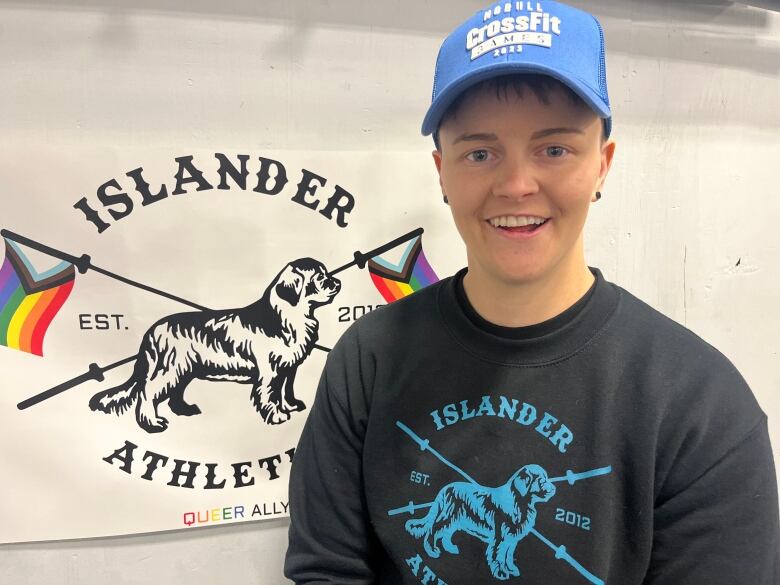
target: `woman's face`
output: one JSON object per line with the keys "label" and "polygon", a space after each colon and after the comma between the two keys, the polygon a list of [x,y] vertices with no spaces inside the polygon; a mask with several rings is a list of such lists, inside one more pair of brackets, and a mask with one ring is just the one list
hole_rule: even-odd
{"label": "woman's face", "polygon": [[602,141],[602,120],[583,104],[574,103],[561,89],[550,90],[549,103],[544,103],[530,90],[519,95],[510,87],[502,96],[495,91],[482,90],[466,98],[455,114],[444,121],[439,130],[440,150],[433,152],[443,194],[447,197],[456,226],[467,247],[470,275],[509,283],[528,282],[541,278],[566,275],[555,273],[572,269],[574,254],[582,254],[582,231],[590,205],[609,171],[615,143]]}

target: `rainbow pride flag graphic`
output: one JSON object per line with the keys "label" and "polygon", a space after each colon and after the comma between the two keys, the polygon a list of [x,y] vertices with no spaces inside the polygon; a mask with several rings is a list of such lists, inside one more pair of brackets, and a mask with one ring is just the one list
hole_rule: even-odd
{"label": "rainbow pride flag graphic", "polygon": [[20,247],[13,241],[3,237],[5,244],[5,257],[0,272],[0,345],[43,356],[43,342],[45,334],[54,317],[69,297],[75,281],[75,269],[73,264],[64,261],[42,273],[38,273]]}
{"label": "rainbow pride flag graphic", "polygon": [[367,261],[367,266],[373,282],[376,287],[385,300],[389,303],[409,295],[439,280],[426,258],[422,246],[420,235],[408,242],[400,260],[396,263],[389,262],[380,256],[376,256]]}

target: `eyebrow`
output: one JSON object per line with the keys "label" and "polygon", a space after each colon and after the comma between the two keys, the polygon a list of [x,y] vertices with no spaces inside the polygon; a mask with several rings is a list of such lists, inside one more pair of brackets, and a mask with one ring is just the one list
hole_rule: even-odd
{"label": "eyebrow", "polygon": [[[554,128],[549,128],[537,131],[531,137],[532,140],[546,137],[557,134],[577,134],[584,135],[585,133],[582,129],[570,127],[558,127]],[[460,134],[452,143],[453,145],[465,141],[495,141],[499,139],[495,133],[472,133],[470,134]]]}
{"label": "eyebrow", "polygon": [[464,141],[495,141],[499,139],[495,134],[491,133],[474,133],[472,134],[462,134],[457,137],[452,143],[453,145]]}
{"label": "eyebrow", "polygon": [[533,134],[531,140],[545,137],[556,134],[579,134],[583,135],[586,133],[582,130],[577,128],[565,127],[560,127],[556,128],[550,128],[538,131]]}

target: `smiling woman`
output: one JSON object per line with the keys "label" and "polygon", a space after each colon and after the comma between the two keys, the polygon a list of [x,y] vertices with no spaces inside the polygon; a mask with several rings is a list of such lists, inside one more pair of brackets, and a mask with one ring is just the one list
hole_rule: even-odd
{"label": "smiling woman", "polygon": [[[441,190],[466,249],[467,266],[452,276],[365,316],[346,332],[331,352],[292,465],[290,488],[290,543],[284,569],[297,584],[486,583],[518,578],[517,583],[776,585],[780,566],[780,528],[775,477],[766,417],[743,378],[722,354],[586,264],[582,230],[611,168],[615,151],[604,61],[604,37],[598,21],[589,14],[551,0],[536,3],[501,2],[478,12],[450,34],[441,46],[436,62],[431,104],[422,123],[423,134],[435,134],[434,160]],[[549,507],[553,497],[564,497],[575,509]],[[515,29],[533,24],[538,30],[530,36]],[[426,492],[414,478],[428,477]]]}

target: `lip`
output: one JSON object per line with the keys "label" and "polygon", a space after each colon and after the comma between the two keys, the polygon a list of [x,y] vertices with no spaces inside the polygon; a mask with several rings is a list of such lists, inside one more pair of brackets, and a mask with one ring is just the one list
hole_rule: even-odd
{"label": "lip", "polygon": [[[527,232],[513,231],[493,226],[489,220],[485,220],[485,224],[489,230],[501,237],[516,241],[529,240],[536,237],[547,230],[548,226],[553,220],[549,217],[544,223],[532,232]],[[542,217],[540,216],[532,216],[535,217]]]}
{"label": "lip", "polygon": [[506,216],[517,217],[532,217],[547,220],[551,219],[549,217],[537,214],[529,213],[502,213],[498,214],[495,214],[491,216],[486,218],[488,222],[494,219]]}

